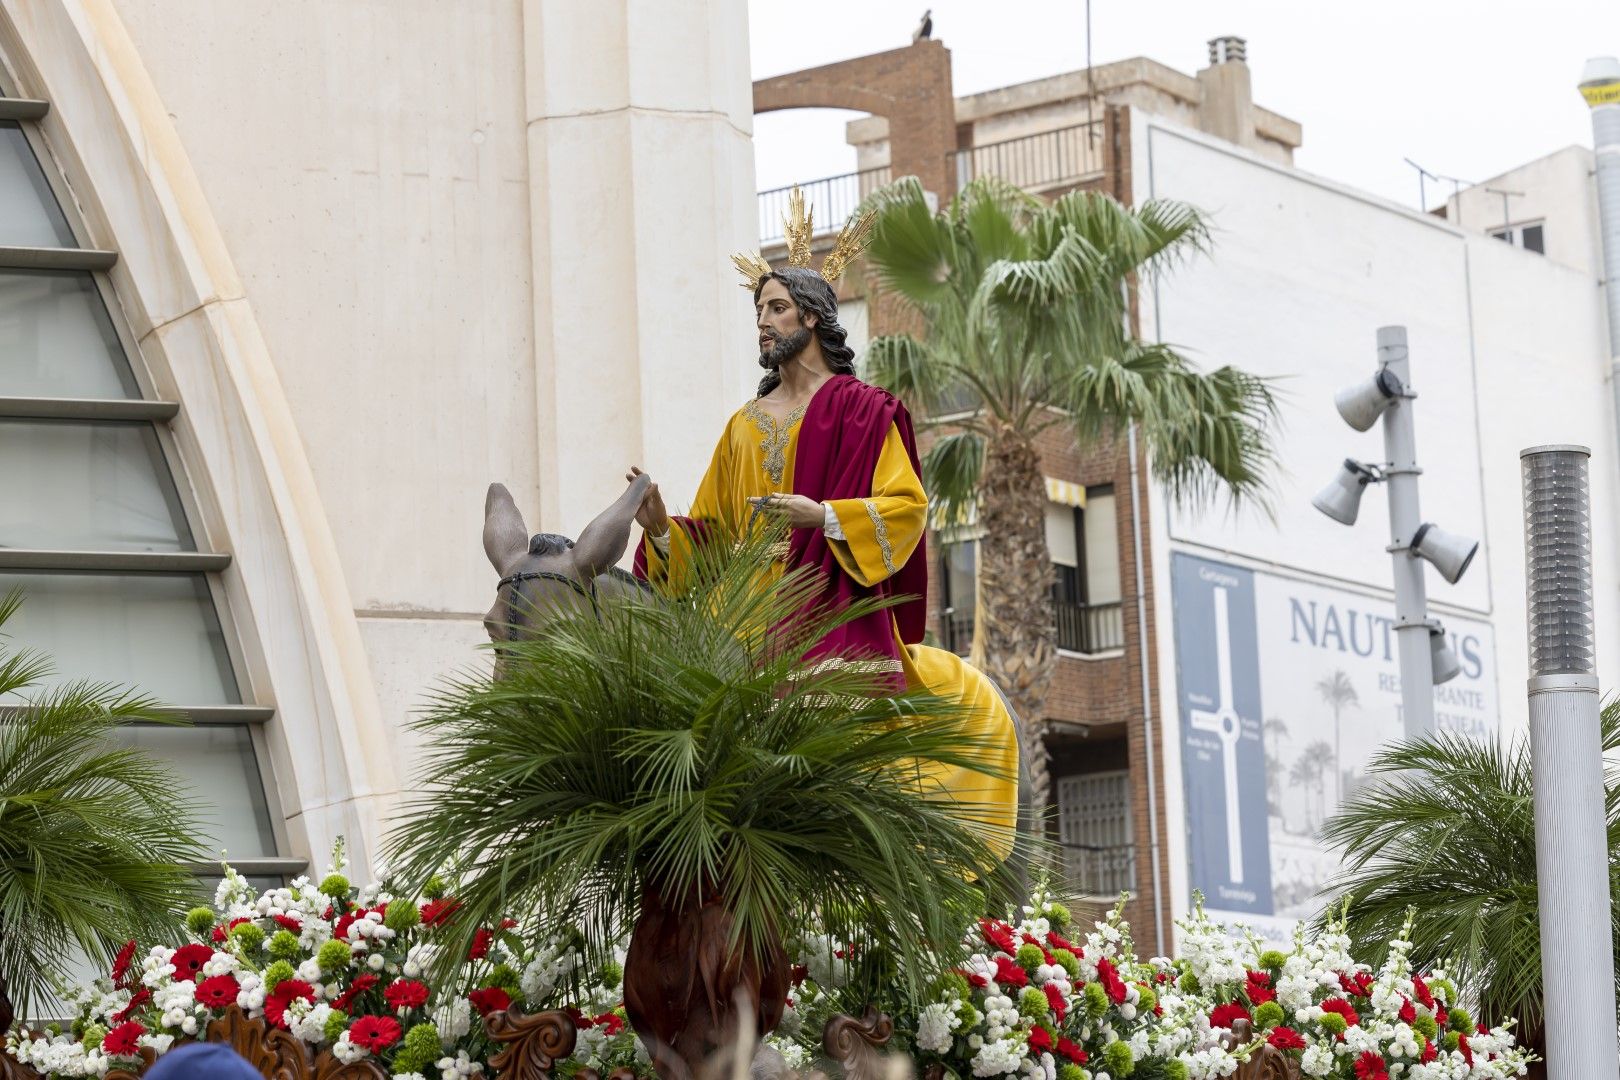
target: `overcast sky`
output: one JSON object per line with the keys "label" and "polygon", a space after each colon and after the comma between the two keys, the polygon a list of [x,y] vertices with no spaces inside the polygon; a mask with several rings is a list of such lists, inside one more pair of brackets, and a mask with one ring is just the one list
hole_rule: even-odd
{"label": "overcast sky", "polygon": [[[1590,114],[1574,86],[1588,56],[1620,53],[1620,3],[1615,0],[1476,0],[1369,0],[1331,5],[1312,0],[1091,0],[1092,55],[1095,65],[1143,55],[1191,75],[1207,64],[1207,39],[1228,34],[1246,38],[1255,102],[1302,124],[1304,142],[1294,160],[1303,169],[1416,207],[1419,181],[1404,156],[1436,173],[1477,182],[1573,143],[1591,146]],[[934,36],[952,51],[955,93],[972,93],[1085,67],[1085,0],[933,0]],[[753,75],[758,78],[906,45],[929,0],[749,0]],[[844,143],[844,123],[857,114],[798,109],[755,118],[757,187],[763,189],[854,170],[854,151]],[[1451,187],[1429,184],[1431,208]]]}

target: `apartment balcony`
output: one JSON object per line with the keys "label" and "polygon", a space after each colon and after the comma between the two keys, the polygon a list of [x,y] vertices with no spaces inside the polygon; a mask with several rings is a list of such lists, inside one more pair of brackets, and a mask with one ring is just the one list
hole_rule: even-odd
{"label": "apartment balcony", "polygon": [[1102,175],[1104,171],[1103,143],[1105,132],[1103,120],[1090,122],[955,151],[952,160],[958,191],[976,178],[997,177],[1031,192],[1046,193],[1074,186]]}
{"label": "apartment balcony", "polygon": [[[813,236],[835,235],[852,216],[865,198],[891,180],[889,166],[875,168],[804,182],[796,185],[802,192],[812,215]],[[793,185],[758,192],[758,209],[760,244],[764,247],[785,242],[784,220]]]}

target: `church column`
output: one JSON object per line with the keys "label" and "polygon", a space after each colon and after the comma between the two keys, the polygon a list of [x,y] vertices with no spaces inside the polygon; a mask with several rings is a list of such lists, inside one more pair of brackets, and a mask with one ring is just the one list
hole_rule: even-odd
{"label": "church column", "polygon": [[751,302],[728,263],[731,253],[757,247],[751,130],[752,104],[745,0],[525,0],[525,65],[541,508],[536,530],[576,533],[621,487],[625,466],[638,462],[658,478],[673,511],[690,499],[725,419],[757,379]]}

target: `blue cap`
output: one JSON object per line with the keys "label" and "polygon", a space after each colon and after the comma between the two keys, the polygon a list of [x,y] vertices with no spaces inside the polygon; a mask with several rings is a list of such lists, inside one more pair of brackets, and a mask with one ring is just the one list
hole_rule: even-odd
{"label": "blue cap", "polygon": [[263,1080],[262,1074],[228,1045],[220,1043],[193,1043],[175,1048],[159,1057],[152,1067],[143,1074],[143,1080]]}

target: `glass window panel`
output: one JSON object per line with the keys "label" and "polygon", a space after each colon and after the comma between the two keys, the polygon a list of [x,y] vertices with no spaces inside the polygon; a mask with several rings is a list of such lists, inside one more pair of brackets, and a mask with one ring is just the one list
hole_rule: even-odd
{"label": "glass window panel", "polygon": [[1116,501],[1112,492],[1107,494],[1088,492],[1087,504],[1084,510],[1084,534],[1087,599],[1092,604],[1115,603],[1121,601],[1120,558],[1117,534]]}
{"label": "glass window panel", "polygon": [[0,476],[6,477],[6,497],[0,501],[0,547],[64,550],[116,550],[163,551],[195,550],[155,430],[150,423],[78,422],[0,419]]}
{"label": "glass window panel", "polygon": [[75,271],[0,270],[0,396],[103,398],[132,398],[140,396],[109,315],[90,273]]}
{"label": "glass window panel", "polygon": [[203,574],[139,574],[0,571],[0,596],[17,587],[26,594],[21,608],[4,629],[13,644],[41,650],[55,660],[54,683],[86,678],[132,686],[167,703],[182,705],[239,704],[240,700],[221,629]]}
{"label": "glass window panel", "polygon": [[169,764],[189,787],[187,794],[196,803],[206,858],[217,859],[222,848],[232,858],[245,859],[275,854],[274,834],[249,729],[242,727],[208,726],[176,727],[140,725],[120,729],[115,737],[119,744],[144,748]]}
{"label": "glass window panel", "polygon": [[73,236],[20,125],[15,122],[0,122],[0,245],[35,247],[77,247]]}

